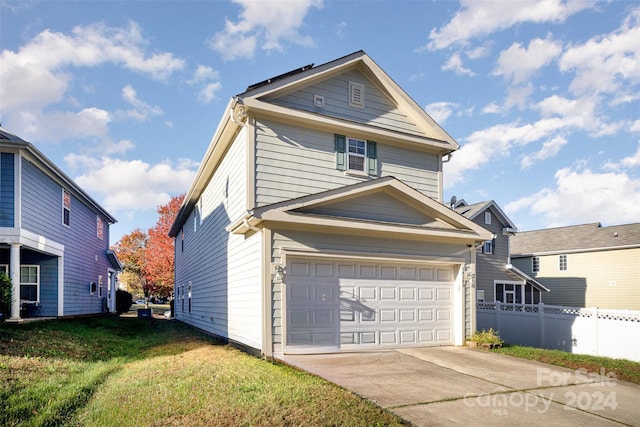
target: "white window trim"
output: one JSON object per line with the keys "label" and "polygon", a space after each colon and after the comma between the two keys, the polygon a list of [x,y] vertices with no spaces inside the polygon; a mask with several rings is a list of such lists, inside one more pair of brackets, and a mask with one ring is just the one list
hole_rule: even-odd
{"label": "white window trim", "polygon": [[[507,292],[513,292],[514,298],[514,302],[515,304],[516,297],[515,286],[521,286],[520,293],[522,298],[524,301],[524,297],[525,287],[526,283],[514,281],[506,281],[498,280],[494,282],[494,302],[497,302],[497,285],[514,285],[514,291],[507,291],[503,289],[503,300],[506,293]],[[504,301],[501,303],[505,303]]]}
{"label": "white window trim", "polygon": [[493,241],[485,241],[483,245],[483,253],[489,255],[493,254]]}
{"label": "white window trim", "polygon": [[[63,188],[62,189],[62,224],[66,227],[70,227],[70,217],[71,213],[72,197],[70,192]],[[66,207],[64,201],[65,197],[65,193],[69,195],[69,208]],[[65,211],[66,209],[69,213],[69,224],[65,224]]]}
{"label": "white window trim", "polygon": [[[558,260],[558,267],[559,271],[568,271],[568,256],[565,254],[560,254]],[[562,268],[563,260],[562,262],[564,256],[564,268]]]}
{"label": "white window trim", "polygon": [[[367,141],[365,140],[350,137],[346,137],[346,172],[353,174],[362,174],[368,176],[367,171]],[[358,142],[362,142],[364,146],[364,154],[355,153],[351,153],[349,149],[351,141]],[[354,169],[350,167],[350,158],[351,156],[363,159],[362,160],[362,169]]]}
{"label": "white window trim", "polygon": [[[36,291],[37,297],[36,301],[30,301],[24,300],[24,302],[33,302],[40,303],[40,265],[22,264],[20,266],[20,287],[24,286],[22,285],[31,286],[36,285]],[[34,267],[36,268],[36,283],[26,282],[22,282],[22,276],[21,272],[23,267],[31,268]],[[23,302],[23,300],[20,301]]]}
{"label": "white window trim", "polygon": [[[534,273],[536,273],[540,271],[540,258],[536,256],[533,256],[531,259],[531,271]],[[535,260],[537,260],[537,270],[536,268],[536,264]]]}
{"label": "white window trim", "polygon": [[492,216],[491,212],[487,211],[484,214],[484,223],[487,225],[491,225],[492,221]]}
{"label": "white window trim", "polygon": [[100,275],[98,277],[98,297],[100,297],[101,298],[103,294],[102,287],[103,281],[103,277],[104,276]]}

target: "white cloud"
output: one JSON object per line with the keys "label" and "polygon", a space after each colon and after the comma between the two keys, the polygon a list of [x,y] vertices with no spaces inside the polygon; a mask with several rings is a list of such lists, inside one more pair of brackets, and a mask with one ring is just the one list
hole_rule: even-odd
{"label": "white cloud", "polygon": [[640,180],[625,173],[599,173],[578,167],[559,169],[555,175],[555,188],[545,188],[531,195],[505,205],[505,210],[509,216],[521,210],[528,210],[531,214],[542,218],[542,222],[548,227],[564,226],[571,224],[598,222],[605,220],[613,224],[620,223],[636,222],[640,216]]}
{"label": "white cloud", "polygon": [[559,136],[551,139],[545,142],[544,143],[539,151],[530,155],[523,157],[520,163],[522,169],[526,169],[530,167],[537,161],[542,160],[556,156],[559,152],[562,147],[568,143],[567,139],[563,137]]}
{"label": "white cloud", "polygon": [[348,25],[344,20],[337,25],[336,35],[339,39],[343,39],[344,38],[345,30],[347,27]]}
{"label": "white cloud", "polygon": [[620,162],[607,162],[603,167],[608,170],[617,170],[615,171],[622,170],[632,168],[640,167],[640,144],[635,153],[622,159]]}
{"label": "white cloud", "polygon": [[91,194],[100,195],[101,204],[108,210],[116,212],[121,211],[154,209],[159,205],[166,203],[170,198],[172,194],[180,194],[186,191],[194,178],[198,163],[189,160],[181,159],[174,163],[167,161],[155,164],[150,164],[140,160],[125,160],[106,157],[99,159],[92,157],[73,154],[65,155],[65,162],[72,168],[85,170],[74,179],[82,188]]}
{"label": "white cloud", "polygon": [[562,47],[561,43],[548,39],[541,39],[537,38],[530,41],[528,47],[524,48],[520,43],[515,43],[507,49],[501,52],[498,59],[498,63],[492,74],[495,75],[500,75],[516,83],[521,83],[528,80],[536,71],[550,63],[562,52]]}
{"label": "white cloud", "polygon": [[[583,44],[569,47],[559,60],[560,71],[574,71],[576,75],[570,86],[573,93],[577,95],[582,95],[588,93],[610,93],[620,91],[624,93],[630,90],[633,94],[636,92],[630,89],[640,81],[640,8],[634,10],[628,15],[620,29],[610,34],[594,37]],[[617,94],[618,98],[623,94]]]}
{"label": "white cloud", "polygon": [[[142,36],[140,27],[132,21],[126,28],[111,27],[101,24],[75,27],[69,35],[48,30],[43,31],[20,48],[17,52],[5,50],[0,54],[0,97],[2,101],[2,112],[4,121],[10,121],[15,129],[22,129],[25,137],[42,141],[60,140],[66,138],[104,137],[108,131],[108,124],[113,119],[112,114],[96,106],[82,108],[77,99],[64,99],[73,81],[72,71],[80,67],[93,67],[110,63],[161,81],[184,67],[184,61],[168,53],[146,53],[147,42]],[[135,96],[135,91],[125,90],[124,97],[137,108],[131,111],[131,116],[139,120],[162,111],[157,107],[152,107],[140,102]],[[78,112],[58,111],[47,107],[65,101],[80,108]]]}
{"label": "white cloud", "polygon": [[86,108],[76,113],[72,112],[52,112],[48,113],[34,112],[22,112],[13,118],[12,122],[15,129],[22,129],[22,136],[28,140],[33,141],[39,141],[56,142],[71,138],[103,138],[108,134],[109,124],[112,120],[110,113],[104,110],[96,108]]}
{"label": "white cloud", "polygon": [[137,93],[133,87],[127,84],[122,90],[123,99],[133,106],[134,109],[127,110],[124,114],[128,117],[140,122],[143,122],[148,120],[150,116],[159,116],[163,115],[163,110],[158,106],[152,106],[137,98]]}
{"label": "white cloud", "polygon": [[563,22],[570,16],[582,10],[593,6],[598,0],[581,0],[575,1],[553,0],[531,0],[509,1],[479,0],[461,0],[461,8],[448,23],[439,29],[432,29],[429,36],[430,42],[424,47],[430,50],[437,50],[447,48],[454,44],[463,45],[469,40],[477,37],[481,37],[526,22],[541,23],[546,22],[559,23]]}
{"label": "white cloud", "polygon": [[453,113],[453,109],[458,107],[457,103],[445,102],[435,102],[425,106],[425,110],[435,121],[441,125],[445,122],[448,117]]}
{"label": "white cloud", "polygon": [[193,84],[205,82],[212,80],[219,80],[219,72],[215,70],[210,67],[202,65],[198,65],[194,75],[193,79],[187,83]]}
{"label": "white cloud", "polygon": [[298,30],[303,24],[304,19],[311,8],[321,9],[323,5],[322,0],[306,0],[270,2],[266,8],[264,2],[253,0],[233,0],[242,7],[237,23],[226,19],[224,30],[217,33],[208,41],[210,48],[220,53],[225,60],[234,60],[240,58],[252,58],[257,47],[267,51],[284,51],[283,42],[306,46],[313,45],[313,41],[310,37],[301,35]]}
{"label": "white cloud", "polygon": [[222,87],[219,82],[216,82],[207,84],[204,88],[202,88],[199,94],[199,98],[206,104],[207,104],[216,99],[217,99],[217,93]]}
{"label": "white cloud", "polygon": [[193,78],[186,83],[199,86],[198,97],[203,103],[207,104],[216,99],[217,99],[217,92],[221,91],[222,85],[218,80],[219,78],[219,72],[207,66],[202,65],[198,65]]}
{"label": "white cloud", "polygon": [[640,119],[638,119],[630,124],[629,130],[632,132],[635,132],[640,133]]}
{"label": "white cloud", "polygon": [[460,54],[458,53],[453,54],[441,68],[443,71],[452,70],[457,74],[461,75],[465,75],[474,76],[475,74],[473,71],[463,66],[463,62]]}
{"label": "white cloud", "polygon": [[507,110],[513,106],[517,106],[523,109],[527,104],[527,100],[534,90],[531,84],[516,86],[512,86],[508,88],[504,106],[504,109]]}

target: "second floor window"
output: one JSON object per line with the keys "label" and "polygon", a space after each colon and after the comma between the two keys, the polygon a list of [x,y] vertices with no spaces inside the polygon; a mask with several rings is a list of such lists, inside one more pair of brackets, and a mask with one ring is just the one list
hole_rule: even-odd
{"label": "second floor window", "polygon": [[101,240],[105,239],[104,238],[104,224],[102,219],[98,216],[97,217],[96,223],[97,231],[97,237]]}
{"label": "second floor window", "polygon": [[63,195],[62,199],[63,209],[63,224],[67,226],[70,226],[70,220],[71,200],[71,196],[69,192],[63,189]]}
{"label": "second floor window", "polygon": [[349,138],[348,141],[348,170],[364,171],[365,169],[366,149],[366,145],[365,141]]}
{"label": "second floor window", "polygon": [[534,272],[535,273],[540,271],[540,261],[539,257],[533,257],[532,260],[532,272]]}
{"label": "second floor window", "polygon": [[568,269],[567,262],[567,255],[560,255],[559,258],[559,270],[561,271],[565,271]]}
{"label": "second floor window", "polygon": [[339,170],[364,173],[370,175],[378,175],[377,156],[377,142],[361,140],[356,138],[346,137],[343,135],[335,135],[336,168]]}

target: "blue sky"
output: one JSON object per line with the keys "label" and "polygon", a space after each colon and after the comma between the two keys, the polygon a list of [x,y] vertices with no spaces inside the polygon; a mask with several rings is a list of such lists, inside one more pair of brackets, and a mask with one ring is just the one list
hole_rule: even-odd
{"label": "blue sky", "polygon": [[145,229],[155,225],[157,206],[187,190],[230,97],[244,91],[246,86],[310,63],[321,64],[361,49],[365,51],[462,145],[444,169],[445,202],[453,195],[470,203],[494,199],[521,231],[599,221],[605,225],[640,222],[640,3],[633,1],[333,1],[323,0],[279,1],[18,1],[0,0],[0,121],[3,127],[34,144],[119,220],[111,229],[111,244],[136,227]]}

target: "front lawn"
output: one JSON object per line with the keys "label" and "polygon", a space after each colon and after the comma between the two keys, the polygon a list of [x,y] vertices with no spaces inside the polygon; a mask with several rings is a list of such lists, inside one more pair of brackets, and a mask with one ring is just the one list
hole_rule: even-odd
{"label": "front lawn", "polygon": [[176,321],[109,316],[88,318],[56,320],[0,326],[0,426],[111,426],[134,425],[138,426],[285,425],[297,426],[302,425],[402,425],[402,421],[392,414],[335,385],[287,366],[267,362],[233,349],[188,326]]}
{"label": "front lawn", "polygon": [[640,363],[627,360],[568,353],[560,350],[551,350],[520,346],[509,345],[493,351],[521,358],[538,361],[544,363],[563,367],[575,370],[582,369],[589,373],[614,373],[617,380],[640,384]]}

